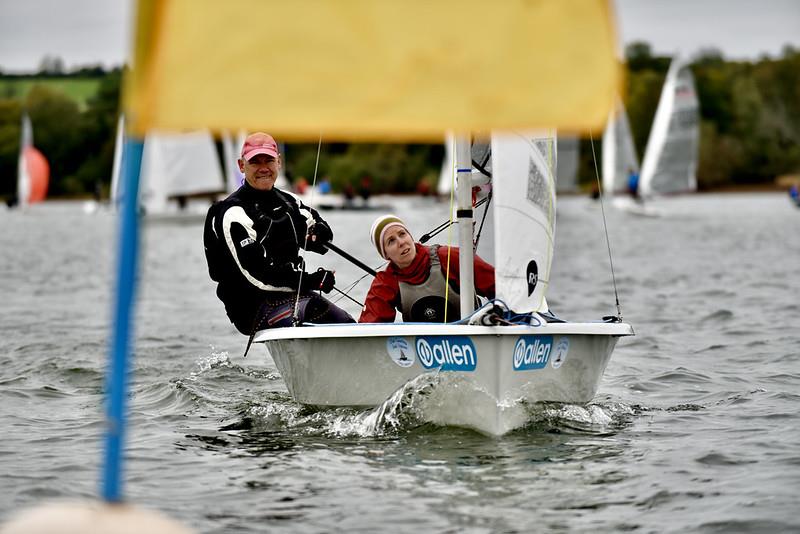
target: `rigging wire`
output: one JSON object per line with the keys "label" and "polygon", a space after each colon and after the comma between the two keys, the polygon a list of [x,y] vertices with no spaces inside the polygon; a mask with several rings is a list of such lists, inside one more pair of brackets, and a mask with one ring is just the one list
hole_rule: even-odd
{"label": "rigging wire", "polygon": [[[293,324],[298,325],[298,315],[299,303],[302,285],[302,279],[305,272],[305,260],[306,248],[309,237],[308,228],[306,230],[304,244],[301,255],[301,268],[299,277],[295,303],[293,313]],[[310,201],[311,205],[313,202],[316,188],[315,186],[316,182],[321,149],[322,133],[320,132],[313,176]]]}
{"label": "rigging wire", "polygon": [[[442,223],[429,232],[420,237],[420,243],[424,244],[436,235],[440,233],[454,223],[452,220],[447,220]],[[477,208],[481,206],[490,200],[489,195],[476,203],[474,207]]]}
{"label": "rigging wire", "polygon": [[[478,246],[481,235],[488,213],[489,208],[491,203],[492,195],[492,190],[490,189],[486,198],[481,200],[486,200],[487,204],[482,217],[473,245],[473,252],[477,251]],[[476,203],[476,207],[480,204]],[[491,188],[491,181],[490,186]]]}
{"label": "rigging wire", "polygon": [[364,306],[365,305],[352,297],[346,292],[339,289],[334,286],[335,287],[331,288],[338,292],[341,296],[339,300],[343,297],[347,298],[356,304],[363,308]]}
{"label": "rigging wire", "polygon": [[[335,288],[341,295],[331,302],[335,304],[341,300],[345,297],[349,298],[363,307],[365,305],[352,298],[349,294],[362,280],[372,273],[365,273],[350,284],[342,291],[337,288]],[[382,264],[372,269],[376,272],[386,266],[389,262],[383,262]]]}
{"label": "rigging wire", "polygon": [[601,186],[593,137],[590,132],[590,141],[596,178],[599,194],[598,198],[600,202],[603,224],[608,252],[612,281],[615,297],[617,312],[617,316],[620,322],[622,319],[622,314],[619,299],[616,281],[610,242],[604,208],[603,193]]}

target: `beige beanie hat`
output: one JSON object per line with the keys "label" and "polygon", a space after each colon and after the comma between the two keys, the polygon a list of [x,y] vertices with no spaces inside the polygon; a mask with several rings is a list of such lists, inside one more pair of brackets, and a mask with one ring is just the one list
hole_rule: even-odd
{"label": "beige beanie hat", "polygon": [[397,216],[390,214],[379,216],[373,223],[370,232],[370,238],[372,243],[382,258],[386,259],[386,258],[383,248],[383,238],[387,230],[394,226],[402,226],[409,234],[411,234],[404,222]]}

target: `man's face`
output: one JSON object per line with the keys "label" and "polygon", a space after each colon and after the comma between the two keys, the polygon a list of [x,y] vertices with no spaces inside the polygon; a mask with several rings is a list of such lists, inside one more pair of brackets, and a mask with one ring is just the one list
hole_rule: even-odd
{"label": "man's face", "polygon": [[264,191],[271,190],[278,176],[280,165],[279,159],[266,154],[257,154],[249,160],[239,159],[239,167],[249,185],[255,189]]}
{"label": "man's face", "polygon": [[393,226],[387,229],[383,237],[383,249],[388,259],[399,268],[404,268],[410,265],[413,261],[416,255],[416,248],[413,239],[403,226]]}

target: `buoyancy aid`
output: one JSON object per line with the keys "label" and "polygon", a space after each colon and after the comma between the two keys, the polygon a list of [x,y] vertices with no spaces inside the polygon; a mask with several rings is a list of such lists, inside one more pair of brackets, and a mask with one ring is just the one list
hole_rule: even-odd
{"label": "buoyancy aid", "polygon": [[442,270],[438,254],[438,245],[427,247],[430,258],[430,268],[428,276],[424,282],[416,285],[401,281],[398,283],[400,294],[400,309],[404,322],[432,322],[441,323],[445,321],[445,293],[447,289],[446,306],[447,310],[446,318],[447,322],[460,320],[460,297],[457,289],[451,283],[448,291],[445,276]]}

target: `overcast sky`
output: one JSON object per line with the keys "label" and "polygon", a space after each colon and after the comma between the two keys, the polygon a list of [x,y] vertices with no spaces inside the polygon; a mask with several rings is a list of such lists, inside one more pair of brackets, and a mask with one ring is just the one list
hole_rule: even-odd
{"label": "overcast sky", "polygon": [[[675,51],[691,56],[703,48],[718,48],[727,59],[757,59],[764,54],[777,56],[786,43],[800,49],[800,0],[614,0],[621,40],[626,44],[637,40],[649,42],[656,53],[672,55]],[[120,64],[128,58],[133,0],[0,0],[0,69],[6,72],[28,72],[37,70],[43,57],[47,55],[60,57],[67,68],[98,63],[108,67]]]}

